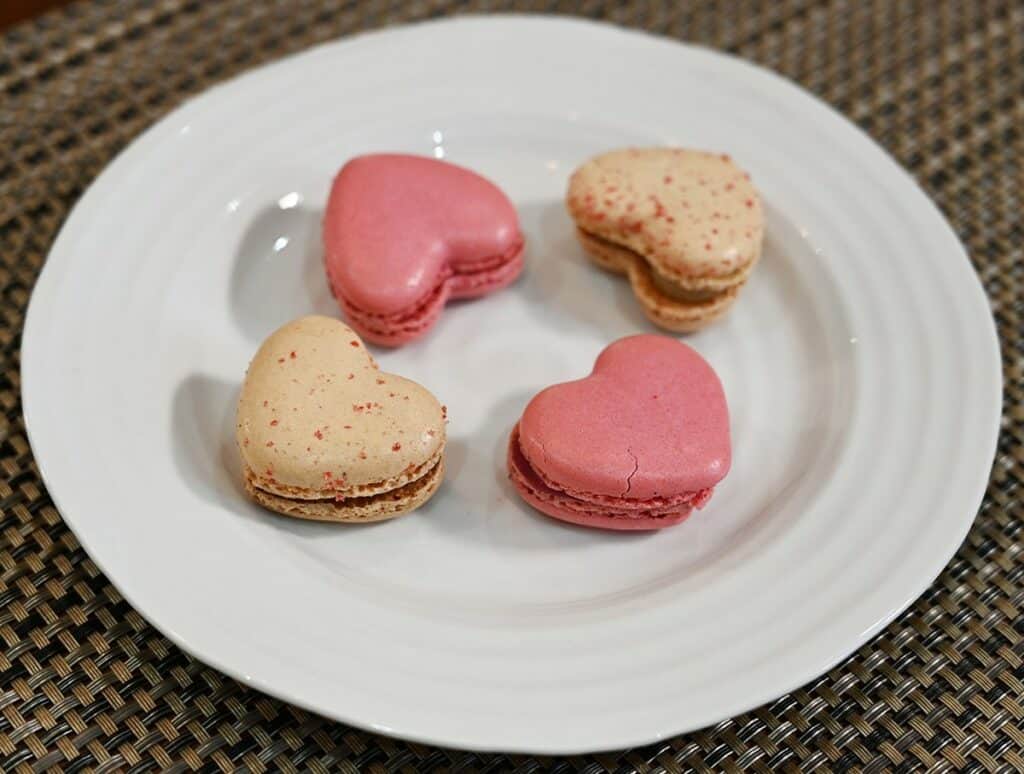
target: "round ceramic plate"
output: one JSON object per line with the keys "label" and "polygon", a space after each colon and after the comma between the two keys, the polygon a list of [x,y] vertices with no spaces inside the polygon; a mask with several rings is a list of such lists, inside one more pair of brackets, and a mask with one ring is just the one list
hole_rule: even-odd
{"label": "round ceramic plate", "polygon": [[[934,206],[886,154],[835,112],[775,75],[728,56],[606,26],[559,19],[491,16],[401,28],[331,44],[250,73],[191,101],[146,132],[101,175],[70,215],[34,292],[23,344],[24,405],[34,451],[54,502],[89,553],[136,608],[183,649],[250,685],[333,718],[388,734],[457,747],[554,753],[624,747],[704,726],[779,696],[823,672],[878,631],[927,587],[961,543],[978,507],[993,458],[1002,392],[997,341],[985,297],[960,245]],[[519,209],[528,241],[527,268],[517,285],[483,300],[450,305],[429,338],[396,351],[378,351],[381,366],[426,384],[450,409],[447,482],[426,508],[395,522],[355,527],[298,522],[264,512],[243,497],[233,438],[233,408],[246,365],[265,335],[292,318],[314,312],[337,314],[322,273],[318,226],[331,176],[351,156],[380,149],[434,155],[474,168],[503,186]],[[626,145],[679,145],[728,152],[751,173],[767,204],[765,255],[729,319],[687,340],[718,370],[728,396],[734,441],[734,467],[708,506],[680,527],[643,535],[586,531],[539,516],[517,498],[504,473],[507,434],[531,396],[545,385],[584,376],[607,342],[650,328],[624,280],[594,269],[577,246],[562,200],[570,170],[594,153]]]}

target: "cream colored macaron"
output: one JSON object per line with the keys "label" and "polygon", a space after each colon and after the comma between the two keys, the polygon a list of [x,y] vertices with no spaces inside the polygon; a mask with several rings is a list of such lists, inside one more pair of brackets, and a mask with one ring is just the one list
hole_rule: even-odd
{"label": "cream colored macaron", "polygon": [[575,171],[568,186],[567,207],[577,226],[579,240],[598,266],[629,276],[635,294],[651,321],[673,331],[696,331],[727,313],[761,254],[764,228],[761,200],[749,177],[725,155],[675,148],[620,149],[590,159]]}
{"label": "cream colored macaron", "polygon": [[256,502],[273,511],[300,518],[345,522],[382,521],[413,510],[431,497],[443,480],[446,410],[429,391],[411,380],[381,371],[359,337],[345,324],[327,317],[311,316],[292,321],[272,334],[260,347],[249,366],[238,403],[236,437],[243,463],[245,489]]}

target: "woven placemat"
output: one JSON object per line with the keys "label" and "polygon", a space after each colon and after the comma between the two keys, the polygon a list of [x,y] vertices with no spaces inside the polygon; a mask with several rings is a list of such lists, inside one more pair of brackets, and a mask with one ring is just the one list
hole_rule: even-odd
{"label": "woven placemat", "polygon": [[[855,2],[804,0],[773,2],[552,2],[273,0],[125,2],[83,2],[0,35],[0,594],[0,768],[4,771],[77,770],[552,771],[566,772],[851,770],[1024,771],[1024,506],[1024,198],[1024,5],[1020,2]],[[19,392],[19,341],[29,293],[63,218],[97,173],[131,138],[189,96],[248,67],[341,35],[409,20],[496,9],[582,13],[735,52],[791,77],[841,110],[890,150],[940,205],[965,244],[990,297],[1000,331],[1006,383],[1003,431],[986,499],[963,548],[928,592],[882,634],[829,674],[776,702],[703,731],[635,750],[560,760],[439,750],[360,732],[260,695],[190,658],[150,627],[121,597],[78,546],[43,489],[25,435]]]}

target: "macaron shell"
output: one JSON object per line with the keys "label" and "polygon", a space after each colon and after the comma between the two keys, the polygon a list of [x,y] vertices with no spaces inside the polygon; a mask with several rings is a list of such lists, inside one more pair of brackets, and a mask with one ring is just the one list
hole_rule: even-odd
{"label": "macaron shell", "polygon": [[437,322],[447,301],[451,299],[478,297],[500,289],[512,283],[522,270],[524,262],[521,247],[512,258],[490,269],[450,276],[427,300],[408,313],[389,315],[372,314],[351,304],[335,289],[335,294],[339,299],[346,316],[366,340],[381,346],[399,346],[419,338]]}
{"label": "macaron shell", "polygon": [[406,312],[421,303],[449,276],[482,261],[516,257],[523,242],[515,209],[503,192],[487,179],[449,162],[424,157],[395,154],[376,154],[358,157],[346,163],[335,178],[326,209],[323,228],[326,267],[335,291],[353,306],[368,313],[386,316]]}
{"label": "macaron shell", "polygon": [[258,477],[265,488],[290,498],[320,498],[334,494],[346,496],[368,495],[400,486],[425,473],[425,466],[441,454],[445,439],[444,409],[430,392],[408,379],[380,371],[358,336],[346,325],[330,318],[312,315],[285,325],[265,341],[252,360],[238,401],[237,442],[245,465]]}
{"label": "macaron shell", "polygon": [[660,529],[679,524],[691,515],[693,507],[681,507],[676,514],[656,517],[627,517],[583,511],[579,509],[566,507],[564,499],[538,485],[538,481],[516,463],[515,450],[510,446],[508,463],[511,480],[521,498],[528,504],[540,512],[557,519],[582,526],[619,531],[646,531]]}
{"label": "macaron shell", "polygon": [[[577,237],[593,262],[602,268],[629,278],[633,292],[649,320],[660,327],[680,333],[695,332],[720,319],[731,309],[746,278],[747,271],[739,282],[708,297],[697,300],[686,300],[666,295],[655,283],[650,264],[639,255],[630,250],[593,237],[578,229]],[[699,292],[702,282],[694,289]]]}
{"label": "macaron shell", "polygon": [[449,284],[445,282],[423,302],[410,311],[398,314],[384,315],[370,313],[352,304],[336,289],[332,289],[347,319],[363,338],[377,345],[395,347],[412,341],[423,335],[437,322],[451,294]]}
{"label": "macaron shell", "polygon": [[592,374],[584,379],[552,386],[539,393],[526,407],[520,422],[521,448],[529,463],[551,481],[557,482],[564,488],[613,497],[644,500],[712,488],[727,474],[731,461],[728,412],[722,387],[714,371],[693,349],[673,339],[652,335],[627,337],[608,346],[597,359]]}
{"label": "macaron shell", "polygon": [[486,266],[469,268],[453,276],[447,283],[451,290],[451,298],[456,299],[476,298],[493,292],[509,285],[518,277],[524,267],[523,244],[520,242],[498,261],[492,261]]}
{"label": "macaron shell", "polygon": [[667,277],[713,277],[730,275],[759,260],[763,238],[763,215],[760,197],[748,177],[727,155],[674,148],[619,149],[593,158],[576,170],[570,180],[566,203],[573,218],[582,230],[625,247],[647,259]]}
{"label": "macaron shell", "polygon": [[510,435],[507,462],[510,479],[519,493],[527,502],[548,515],[577,524],[618,530],[659,529],[679,523],[695,509],[702,507],[713,494],[713,490],[701,490],[670,498],[658,498],[654,500],[640,500],[620,498],[585,496],[559,489],[543,479],[539,471],[530,464],[523,453],[520,441],[520,430],[517,424]]}

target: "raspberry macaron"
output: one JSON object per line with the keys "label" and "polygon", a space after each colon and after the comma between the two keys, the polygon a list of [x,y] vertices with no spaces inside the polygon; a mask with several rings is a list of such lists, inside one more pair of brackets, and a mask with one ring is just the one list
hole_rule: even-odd
{"label": "raspberry macaron", "polygon": [[600,354],[589,377],[548,387],[531,400],[511,434],[508,449],[508,475],[522,498],[541,513],[578,525],[615,530],[654,530],[678,524],[706,504],[731,467],[731,447],[728,412],[722,385],[710,365],[693,349],[674,339],[650,334],[627,337],[612,343]]}
{"label": "raspberry macaron", "polygon": [[524,241],[516,211],[507,196],[493,183],[470,170],[442,160],[411,155],[377,154],[356,157],[344,165],[334,180],[323,222],[326,273],[332,290],[350,324],[369,342],[394,347],[424,336],[438,320],[447,301],[485,295],[512,283],[522,270]]}

